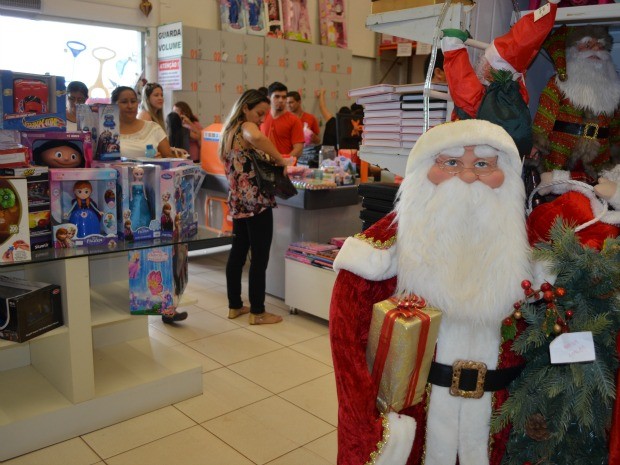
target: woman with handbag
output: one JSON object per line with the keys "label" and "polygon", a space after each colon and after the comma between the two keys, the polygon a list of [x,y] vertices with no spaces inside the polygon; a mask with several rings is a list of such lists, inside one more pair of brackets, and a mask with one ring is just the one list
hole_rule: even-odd
{"label": "woman with handbag", "polygon": [[[233,220],[233,240],[226,268],[227,289],[230,319],[249,313],[249,321],[251,325],[278,323],[282,321],[281,317],[265,311],[265,293],[266,273],[273,232],[273,219],[272,208],[276,206],[274,194],[260,187],[254,157],[261,158],[270,157],[275,164],[283,167],[295,162],[294,158],[284,159],[274,145],[258,128],[270,110],[270,99],[254,89],[245,91],[233,107],[221,133],[219,155],[224,164],[227,178],[230,186],[228,204]],[[244,306],[241,296],[241,284],[242,270],[249,252],[251,252],[251,260],[249,272],[249,295],[250,307]]]}

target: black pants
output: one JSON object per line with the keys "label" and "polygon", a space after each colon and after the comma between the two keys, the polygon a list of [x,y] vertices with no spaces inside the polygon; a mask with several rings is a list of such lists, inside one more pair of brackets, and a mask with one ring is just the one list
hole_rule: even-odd
{"label": "black pants", "polygon": [[249,287],[248,291],[251,313],[258,314],[265,312],[265,300],[266,272],[273,233],[273,210],[269,208],[258,215],[247,218],[233,219],[233,240],[226,267],[227,289],[229,308],[238,309],[244,305],[241,296],[241,284],[242,272],[249,250],[251,254],[249,273]]}

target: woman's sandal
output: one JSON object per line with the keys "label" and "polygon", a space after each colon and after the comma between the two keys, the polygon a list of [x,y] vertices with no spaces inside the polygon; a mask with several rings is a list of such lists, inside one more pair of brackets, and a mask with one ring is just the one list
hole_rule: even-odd
{"label": "woman's sandal", "polygon": [[247,314],[250,312],[250,308],[245,306],[242,307],[238,309],[233,309],[229,308],[229,312],[228,317],[230,319],[234,319],[242,315]]}
{"label": "woman's sandal", "polygon": [[250,325],[274,324],[277,323],[282,322],[282,317],[268,312],[264,312],[259,314],[254,314],[250,313],[249,320]]}

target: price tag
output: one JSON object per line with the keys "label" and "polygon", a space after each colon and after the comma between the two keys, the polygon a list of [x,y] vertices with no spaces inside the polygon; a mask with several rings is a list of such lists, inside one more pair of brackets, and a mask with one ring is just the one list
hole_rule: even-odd
{"label": "price tag", "polygon": [[431,54],[432,50],[432,45],[430,44],[418,42],[416,44],[416,55],[426,55]]}
{"label": "price tag", "polygon": [[395,54],[399,57],[412,56],[412,44],[411,42],[407,42],[405,43],[398,43],[397,46],[397,54]]}
{"label": "price tag", "polygon": [[592,333],[588,332],[565,333],[555,338],[550,344],[550,358],[552,364],[560,364],[595,361],[595,352]]}
{"label": "price tag", "polygon": [[542,18],[546,15],[550,13],[551,7],[549,3],[546,3],[546,4],[534,11],[534,22],[535,22]]}

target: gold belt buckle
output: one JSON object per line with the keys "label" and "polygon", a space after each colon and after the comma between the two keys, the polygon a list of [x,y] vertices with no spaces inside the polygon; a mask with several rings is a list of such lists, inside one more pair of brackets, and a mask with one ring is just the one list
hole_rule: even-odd
{"label": "gold belt buckle", "polygon": [[[486,363],[466,360],[456,360],[451,367],[453,367],[452,382],[450,388],[450,394],[454,396],[477,399],[482,397],[484,393],[484,385],[487,369]],[[459,388],[462,369],[468,369],[477,370],[478,372],[475,390],[471,391],[463,390]]]}
{"label": "gold belt buckle", "polygon": [[[599,128],[599,124],[595,123],[585,123],[584,128],[583,137],[587,139],[597,139],[598,137]],[[590,136],[591,135],[588,135],[590,128],[594,128],[594,135]]]}

